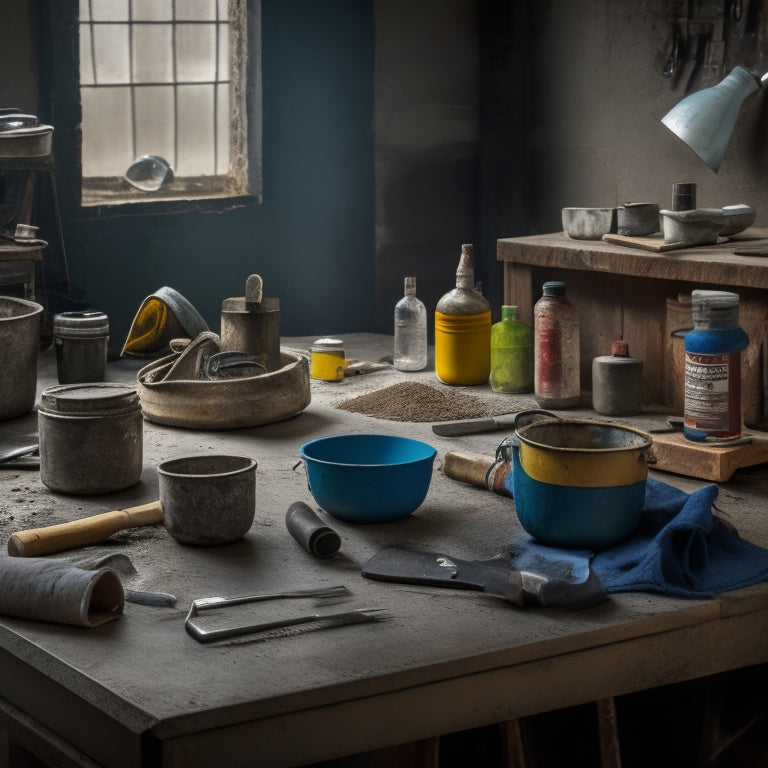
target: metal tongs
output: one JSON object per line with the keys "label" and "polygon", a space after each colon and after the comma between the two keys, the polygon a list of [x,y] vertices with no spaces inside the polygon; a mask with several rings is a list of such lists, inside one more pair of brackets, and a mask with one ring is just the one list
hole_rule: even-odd
{"label": "metal tongs", "polygon": [[193,621],[203,612],[229,606],[285,599],[318,598],[335,598],[349,596],[350,592],[344,585],[325,588],[301,590],[230,598],[222,597],[201,598],[193,601],[185,621],[185,630],[200,643],[208,643],[252,633],[258,633],[309,624],[315,622],[324,627],[338,626],[375,621],[382,617],[382,609],[370,608],[363,608],[334,613],[312,613],[283,618],[275,620],[207,630]]}

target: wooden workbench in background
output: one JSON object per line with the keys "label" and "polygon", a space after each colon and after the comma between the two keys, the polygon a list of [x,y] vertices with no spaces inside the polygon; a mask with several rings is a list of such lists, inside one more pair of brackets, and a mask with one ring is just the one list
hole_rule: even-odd
{"label": "wooden workbench in background", "polygon": [[679,300],[696,288],[733,291],[740,295],[740,323],[751,339],[749,348],[742,354],[742,404],[746,425],[765,430],[768,413],[765,395],[768,360],[768,255],[737,255],[734,250],[751,249],[768,253],[768,229],[750,229],[721,244],[656,253],[640,248],[600,241],[572,240],[562,232],[498,240],[497,257],[504,265],[504,303],[518,305],[518,319],[532,324],[533,306],[540,296],[543,283],[548,280],[565,280],[568,295],[579,308],[581,324],[581,388],[591,392],[591,365],[594,357],[610,354],[611,341],[623,338],[629,342],[630,355],[644,362],[643,404],[663,407],[682,416],[684,339],[672,335],[674,331],[691,327],[689,306]]}

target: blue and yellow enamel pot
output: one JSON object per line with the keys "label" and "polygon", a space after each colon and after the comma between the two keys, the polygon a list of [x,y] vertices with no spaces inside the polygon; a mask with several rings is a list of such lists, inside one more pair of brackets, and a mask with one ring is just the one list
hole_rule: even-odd
{"label": "blue and yellow enamel pot", "polygon": [[553,419],[535,422],[516,429],[512,445],[513,476],[512,481],[515,508],[522,527],[541,543],[553,546],[599,550],[612,546],[629,536],[638,525],[644,504],[648,465],[655,462],[651,449],[653,438],[639,430],[618,424],[584,420]]}

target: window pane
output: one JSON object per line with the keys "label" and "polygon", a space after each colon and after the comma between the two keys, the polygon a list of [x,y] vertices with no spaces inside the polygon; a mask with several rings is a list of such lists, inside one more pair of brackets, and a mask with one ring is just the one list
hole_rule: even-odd
{"label": "window pane", "polygon": [[221,23],[218,27],[218,80],[229,80],[229,26]]}
{"label": "window pane", "polygon": [[175,128],[173,86],[156,87],[136,87],[134,101],[136,113],[136,156],[147,155],[159,155],[175,168],[174,132]]}
{"label": "window pane", "polygon": [[216,104],[217,121],[216,125],[217,133],[216,162],[216,173],[223,174],[228,173],[230,161],[229,156],[229,132],[230,110],[229,88],[227,84],[216,88],[217,99]]}
{"label": "window pane", "polygon": [[177,2],[176,9],[176,16],[178,20],[197,21],[211,21],[216,19],[217,0],[185,0],[182,2]]}
{"label": "window pane", "polygon": [[123,25],[96,25],[91,29],[94,37],[94,54],[96,62],[96,82],[101,84],[108,83],[130,83],[129,39],[128,27]]}
{"label": "window pane", "polygon": [[130,90],[125,88],[88,88],[82,90],[83,114],[82,130],[83,134],[83,142],[82,159],[84,176],[122,176],[134,158],[132,144]]}
{"label": "window pane", "polygon": [[172,29],[171,25],[158,25],[136,24],[133,29],[133,54],[134,82],[141,83],[173,83],[173,50]]}
{"label": "window pane", "polygon": [[214,155],[213,86],[178,86],[177,93],[178,167],[176,171],[180,176],[209,175],[214,173]]}
{"label": "window pane", "polygon": [[177,78],[179,82],[211,81],[215,79],[216,56],[215,37],[215,25],[200,25],[180,24],[177,28],[176,36],[177,58]]}
{"label": "window pane", "polygon": [[92,85],[94,81],[93,61],[91,43],[91,27],[88,25],[81,25],[80,30],[79,44],[80,50],[80,81],[81,85]]}
{"label": "window pane", "polygon": [[167,21],[172,20],[172,0],[133,0],[133,21]]}
{"label": "window pane", "polygon": [[[90,4],[92,12],[92,21],[127,21],[129,18],[129,4],[128,0],[91,0],[85,4]],[[81,8],[83,3],[81,1]]]}

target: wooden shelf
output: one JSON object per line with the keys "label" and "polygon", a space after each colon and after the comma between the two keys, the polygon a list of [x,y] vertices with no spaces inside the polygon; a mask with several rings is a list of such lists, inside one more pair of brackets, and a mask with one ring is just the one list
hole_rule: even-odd
{"label": "wooden shelf", "polygon": [[765,393],[768,374],[768,256],[735,254],[735,250],[749,249],[768,253],[768,229],[752,228],[720,244],[657,253],[639,248],[601,241],[572,240],[561,232],[497,240],[497,259],[504,264],[504,303],[518,305],[518,319],[532,324],[534,303],[540,298],[542,282],[555,279],[566,280],[568,296],[579,306],[581,325],[581,389],[591,392],[591,365],[594,357],[609,354],[612,340],[627,339],[632,356],[644,362],[643,404],[682,415],[682,369],[683,339],[672,337],[672,332],[693,325],[684,299],[696,288],[731,290],[740,295],[740,323],[751,339],[749,348],[742,354],[742,406],[745,422],[753,428],[765,429],[768,417]]}

